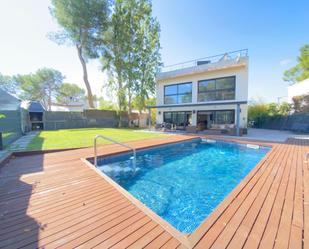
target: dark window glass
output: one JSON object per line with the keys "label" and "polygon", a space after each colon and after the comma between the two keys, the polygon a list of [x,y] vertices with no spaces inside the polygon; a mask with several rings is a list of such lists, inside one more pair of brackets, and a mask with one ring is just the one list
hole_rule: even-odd
{"label": "dark window glass", "polygon": [[191,103],[192,101],[192,94],[187,94],[183,95],[178,95],[178,103]]}
{"label": "dark window glass", "polygon": [[235,99],[235,78],[234,76],[232,77],[228,77],[216,79],[207,80],[199,81],[198,84],[198,101],[201,102],[211,101],[224,100],[231,100]]}
{"label": "dark window glass", "polygon": [[229,78],[225,78],[217,79],[216,82],[216,88],[217,90],[230,89],[234,89],[235,87],[235,78],[233,77],[227,77]]}
{"label": "dark window glass", "polygon": [[201,92],[215,90],[215,80],[207,80],[205,81],[200,81],[199,84],[199,92]]}
{"label": "dark window glass", "polygon": [[192,83],[184,83],[180,84],[170,85],[164,87],[164,104],[172,104],[191,103],[192,101]]}
{"label": "dark window glass", "polygon": [[215,124],[233,124],[234,122],[235,114],[234,110],[228,110],[226,111],[215,111]]}
{"label": "dark window glass", "polygon": [[164,112],[164,122],[168,123],[172,123],[172,113],[170,112]]}
{"label": "dark window glass", "polygon": [[177,95],[172,95],[168,96],[165,96],[164,103],[167,104],[177,104]]}
{"label": "dark window glass", "polygon": [[210,92],[203,92],[198,94],[198,100],[199,102],[212,101],[216,100],[216,92],[214,91]]}
{"label": "dark window glass", "polygon": [[164,112],[164,122],[173,124],[179,126],[186,126],[190,124],[191,124],[192,120],[192,113],[188,111],[183,111],[185,112]]}

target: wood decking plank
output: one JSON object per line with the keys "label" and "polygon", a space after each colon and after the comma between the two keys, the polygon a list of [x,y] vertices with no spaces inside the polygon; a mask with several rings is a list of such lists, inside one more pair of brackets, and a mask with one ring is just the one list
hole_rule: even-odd
{"label": "wood decking plank", "polygon": [[246,199],[250,194],[252,189],[255,189],[255,193],[258,191],[254,187],[258,184],[258,189],[260,189],[267,177],[271,172],[274,165],[269,163],[267,164],[263,164],[263,169],[261,168],[253,178],[233,201],[229,207],[223,213],[216,222],[206,234],[204,234],[203,238],[196,246],[196,248],[210,248],[224,228],[228,222],[233,216],[241,205]]}
{"label": "wood decking plank", "polygon": [[[149,243],[144,246],[142,246],[146,249],[151,249],[160,248],[169,241],[172,237],[169,233],[165,232],[162,233]],[[147,237],[146,237],[141,239],[146,240],[147,240],[148,243]],[[133,247],[129,249],[133,249],[135,247]]]}
{"label": "wood decking plank", "polygon": [[[153,236],[155,237],[159,235],[159,234],[163,232],[163,229],[155,223],[151,221],[150,222],[140,228],[136,230],[132,233],[122,239],[115,239],[115,241],[118,240],[120,241],[113,245],[109,248],[117,249],[128,248],[134,243],[136,245],[132,247],[138,248],[142,248],[144,247],[141,243],[137,246],[135,242],[139,240],[139,242],[141,242],[142,241],[138,239],[143,238],[148,239],[150,242],[153,238]],[[144,235],[148,234],[147,235],[147,236]]]}
{"label": "wood decking plank", "polygon": [[188,236],[193,246],[197,244],[214,224],[217,222],[220,217],[237,197],[240,198],[244,198],[248,193],[248,189],[253,186],[253,183],[258,180],[267,167],[267,162],[273,158],[280,147],[279,146],[275,146],[272,151],[274,153],[269,153],[247,176],[227,197],[215,210],[193,233]]}
{"label": "wood decking plank", "polygon": [[[289,165],[285,162],[285,167],[282,167],[284,170],[281,177],[279,182],[279,176],[277,179],[272,188],[268,194],[264,204],[263,205],[260,212],[257,217],[255,223],[254,223],[252,228],[246,239],[244,246],[244,248],[257,248],[259,245],[261,238],[263,235],[265,228],[267,225],[269,217],[274,206],[275,200],[277,198],[278,192],[282,189],[283,179],[285,179],[289,176],[290,169]],[[235,240],[239,239],[235,236]]]}
{"label": "wood decking plank", "polygon": [[[146,215],[141,212],[137,211],[137,213],[136,214],[125,219],[117,220],[111,224],[111,225],[107,230],[104,226],[103,232],[101,228],[96,235],[91,238],[85,243],[77,247],[78,248],[92,248],[99,245],[99,244],[103,243],[115,235],[118,234],[122,235],[121,231],[136,224],[138,225],[138,228],[143,225],[149,222],[150,220]],[[103,244],[101,247],[104,248]]]}
{"label": "wood decking plank", "polygon": [[[274,199],[279,187],[284,171],[288,166],[284,162],[289,154],[283,149],[280,157],[279,155],[279,160],[275,162],[276,166],[275,169],[269,177],[268,181],[264,184],[263,188],[246,214],[243,220],[239,219],[239,226],[235,232],[233,238],[227,248],[238,248],[243,246],[247,239],[253,227],[257,223],[262,221],[258,219],[261,217],[263,222],[267,223],[267,213],[269,213],[271,209]],[[257,245],[251,244],[249,243],[251,248],[257,247]],[[266,215],[262,213],[266,210]],[[259,227],[264,226],[261,223]]]}
{"label": "wood decking plank", "polygon": [[289,248],[300,248],[302,247],[303,239],[303,229],[304,225],[303,214],[304,214],[303,205],[304,200],[303,197],[303,164],[302,166],[303,161],[303,157],[301,149],[301,145],[297,147],[296,176],[295,194],[294,197],[294,205],[292,221],[291,232],[289,244]]}
{"label": "wood decking plank", "polygon": [[[262,182],[261,178],[258,183],[254,186],[249,194],[245,200],[238,209],[237,211],[229,221],[225,227],[212,246],[212,248],[223,248],[227,247],[240,225],[244,224],[241,230],[242,233],[248,234],[247,228],[253,222],[259,211],[261,206],[263,203],[273,183],[274,179],[277,175],[279,168],[279,164],[269,163],[274,166],[269,170],[269,174],[264,176],[266,177]],[[235,242],[235,246],[239,248],[242,242],[236,239]],[[284,154],[281,154],[282,161],[284,159]],[[278,153],[278,158],[280,158],[280,154]]]}
{"label": "wood decking plank", "polygon": [[180,242],[174,238],[171,238],[170,240],[166,242],[163,246],[160,247],[160,249],[172,249],[177,248],[180,244]]}
{"label": "wood decking plank", "polygon": [[304,202],[303,206],[304,210],[304,227],[303,234],[304,236],[303,245],[305,249],[309,249],[309,160],[308,156],[306,159],[306,155],[309,151],[309,141],[302,141],[302,155],[303,177],[303,192]]}
{"label": "wood decking plank", "polygon": [[[86,165],[80,158],[93,156],[93,150],[89,148],[38,155],[20,156],[12,159],[0,171],[0,247],[7,248],[17,247],[32,248],[36,247],[53,248],[87,248],[95,246],[99,248],[199,248],[256,248],[309,248],[309,164],[304,156],[309,150],[309,141],[291,138],[283,144],[262,143],[273,147],[266,156],[245,178],[206,220],[186,240],[172,230],[166,230],[156,218],[133,203],[106,180]],[[174,142],[193,138],[182,136],[171,136],[167,138],[131,142],[138,148],[163,144],[167,141]],[[99,147],[99,154],[119,153],[129,151],[117,145],[105,145]],[[231,137],[228,141],[248,143]],[[260,142],[249,142],[255,144]]]}
{"label": "wood decking plank", "polygon": [[[53,220],[52,218],[48,221],[40,221],[42,229],[40,233],[40,239],[41,239],[57,232],[70,227],[94,216],[99,215],[104,211],[104,215],[115,212],[130,205],[123,197],[116,199],[112,199],[111,201],[107,202],[96,203],[93,208],[86,206],[82,205],[80,209],[77,209],[70,213],[63,216],[57,216]],[[6,244],[10,238],[16,240],[15,236],[18,236],[18,240],[27,239],[31,236],[30,232],[25,233],[24,230],[35,231],[35,225],[30,223],[26,226],[14,227],[15,230],[9,231],[5,234],[1,234],[1,239],[5,240]],[[0,244],[1,247],[1,241]]]}

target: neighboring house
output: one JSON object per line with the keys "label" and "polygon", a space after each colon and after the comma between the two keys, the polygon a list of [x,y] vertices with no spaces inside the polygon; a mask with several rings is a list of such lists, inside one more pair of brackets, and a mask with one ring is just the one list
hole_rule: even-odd
{"label": "neighboring house", "polygon": [[191,131],[198,130],[217,130],[229,132],[233,134],[239,134],[243,131],[246,131],[247,123],[248,78],[248,57],[247,50],[238,50],[240,51],[231,52],[216,56],[175,65],[164,68],[157,76],[156,90],[157,100],[157,105],[148,108],[157,108],[156,124],[168,123],[173,124],[173,127],[184,128]]}
{"label": "neighboring house", "polygon": [[1,89],[0,90],[0,110],[4,110],[9,111],[19,110],[20,108],[21,100],[15,96]]}
{"label": "neighboring house", "polygon": [[288,101],[289,103],[293,103],[293,97],[309,94],[309,78],[306,79],[302,81],[289,86],[288,89]]}
{"label": "neighboring house", "polygon": [[85,109],[87,109],[87,106],[82,103],[75,103],[63,104],[53,103],[51,106],[51,111],[56,111],[73,112],[81,112]]}
{"label": "neighboring house", "polygon": [[[89,109],[88,101],[86,99],[84,100],[78,100],[72,97],[70,97],[64,102],[67,102],[62,104],[56,103],[52,103],[51,107],[51,111],[57,111],[74,112],[82,112],[86,109]],[[98,105],[96,101],[94,103],[95,107],[96,109]]]}

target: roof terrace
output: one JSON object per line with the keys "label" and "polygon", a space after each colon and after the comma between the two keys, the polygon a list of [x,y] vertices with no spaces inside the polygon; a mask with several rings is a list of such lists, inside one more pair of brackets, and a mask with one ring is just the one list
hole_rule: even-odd
{"label": "roof terrace", "polygon": [[220,69],[234,66],[245,65],[247,64],[248,53],[248,49],[243,49],[216,55],[197,59],[175,64],[166,66],[163,67],[157,77],[158,80],[179,76],[186,74],[217,70]]}

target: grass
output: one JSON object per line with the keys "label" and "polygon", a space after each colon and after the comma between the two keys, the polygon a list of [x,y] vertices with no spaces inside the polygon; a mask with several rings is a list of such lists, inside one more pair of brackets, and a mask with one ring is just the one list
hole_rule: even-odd
{"label": "grass", "polygon": [[[117,141],[122,142],[162,137],[167,135],[155,133],[141,132],[143,131],[137,132],[133,129],[107,128],[85,128],[81,129],[67,129],[51,131],[41,131],[31,142],[28,146],[26,150],[42,150],[53,149],[76,148],[93,146],[93,140],[96,134],[101,134],[107,136]],[[98,141],[99,144],[109,144],[110,142],[100,139]]]}

